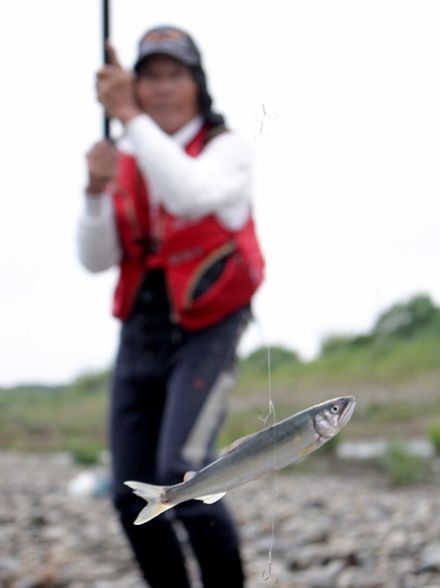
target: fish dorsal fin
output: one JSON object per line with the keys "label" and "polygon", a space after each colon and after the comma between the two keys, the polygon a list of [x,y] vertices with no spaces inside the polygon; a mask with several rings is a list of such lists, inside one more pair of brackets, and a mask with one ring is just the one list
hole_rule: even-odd
{"label": "fish dorsal fin", "polygon": [[196,474],[196,472],[194,471],[189,471],[185,473],[183,478],[183,482],[186,482],[192,479]]}
{"label": "fish dorsal fin", "polygon": [[212,504],[216,502],[225,496],[226,492],[220,492],[220,493],[209,495],[198,497],[196,499],[201,501],[205,503],[206,504]]}
{"label": "fish dorsal fin", "polygon": [[241,445],[247,440],[252,437],[255,433],[252,433],[233,441],[233,443],[222,452],[222,456],[232,451]]}

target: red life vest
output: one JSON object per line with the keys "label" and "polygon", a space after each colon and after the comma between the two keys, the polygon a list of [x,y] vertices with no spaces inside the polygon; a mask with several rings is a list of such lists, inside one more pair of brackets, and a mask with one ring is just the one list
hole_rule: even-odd
{"label": "red life vest", "polygon": [[[226,229],[212,213],[197,220],[172,216],[162,206],[154,220],[154,231],[148,196],[148,188],[133,156],[123,154],[120,158],[118,176],[113,196],[113,201],[120,243],[123,251],[119,278],[114,295],[113,314],[122,320],[128,318],[146,272],[153,267],[161,267],[164,271],[169,299],[174,319],[185,328],[193,330],[210,326],[248,303],[263,279],[264,261],[256,238],[253,221],[250,216],[243,229],[236,231]],[[194,157],[199,155],[209,139],[209,127],[204,127],[186,147],[185,152]],[[203,278],[216,262],[224,262],[220,275],[200,295],[196,295],[197,288]],[[153,248],[152,233],[161,235],[158,248]]]}

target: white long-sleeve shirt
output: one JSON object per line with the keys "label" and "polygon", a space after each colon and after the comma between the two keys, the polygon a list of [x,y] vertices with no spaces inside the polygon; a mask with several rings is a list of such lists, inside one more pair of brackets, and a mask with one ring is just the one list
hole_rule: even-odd
{"label": "white long-sleeve shirt", "polygon": [[[199,131],[203,123],[200,117],[195,118],[172,136],[166,135],[148,115],[142,114],[133,119],[126,125],[124,136],[119,145],[120,149],[134,155],[148,184],[150,197],[153,205],[162,204],[167,211],[176,216],[196,218],[215,213],[224,226],[233,230],[241,228],[247,221],[250,209],[252,158],[251,148],[233,132],[225,132],[212,139],[198,157],[194,158],[186,154],[183,148]],[[93,272],[102,271],[118,263],[122,254],[118,238],[110,194],[104,194],[97,196],[86,195],[84,208],[78,222],[77,241],[79,258],[84,267]]]}

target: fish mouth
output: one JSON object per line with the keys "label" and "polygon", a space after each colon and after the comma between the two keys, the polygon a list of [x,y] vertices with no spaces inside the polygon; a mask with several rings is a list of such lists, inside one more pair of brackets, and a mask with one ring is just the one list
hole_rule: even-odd
{"label": "fish mouth", "polygon": [[341,428],[345,426],[351,418],[355,409],[356,403],[355,397],[351,396],[343,397],[346,402],[346,406],[342,410],[338,425]]}

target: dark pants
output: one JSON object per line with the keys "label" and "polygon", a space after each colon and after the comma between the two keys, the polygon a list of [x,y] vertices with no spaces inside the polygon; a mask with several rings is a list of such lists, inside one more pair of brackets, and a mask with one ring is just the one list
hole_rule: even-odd
{"label": "dark pants", "polygon": [[181,482],[186,472],[199,469],[215,458],[214,442],[226,411],[227,396],[232,386],[236,346],[250,315],[248,308],[241,309],[215,326],[196,332],[185,331],[170,322],[168,305],[160,277],[152,276],[143,289],[132,317],[122,327],[120,347],[113,376],[111,411],[111,444],[114,480],[114,503],[143,575],[152,588],[190,588],[181,546],[171,519],[175,516],[183,525],[199,564],[204,588],[242,588],[244,581],[237,534],[223,500],[209,506],[197,500],[183,503],[167,513],[141,526],[134,526],[133,521],[145,503],[123,484],[126,479],[165,485]]}

